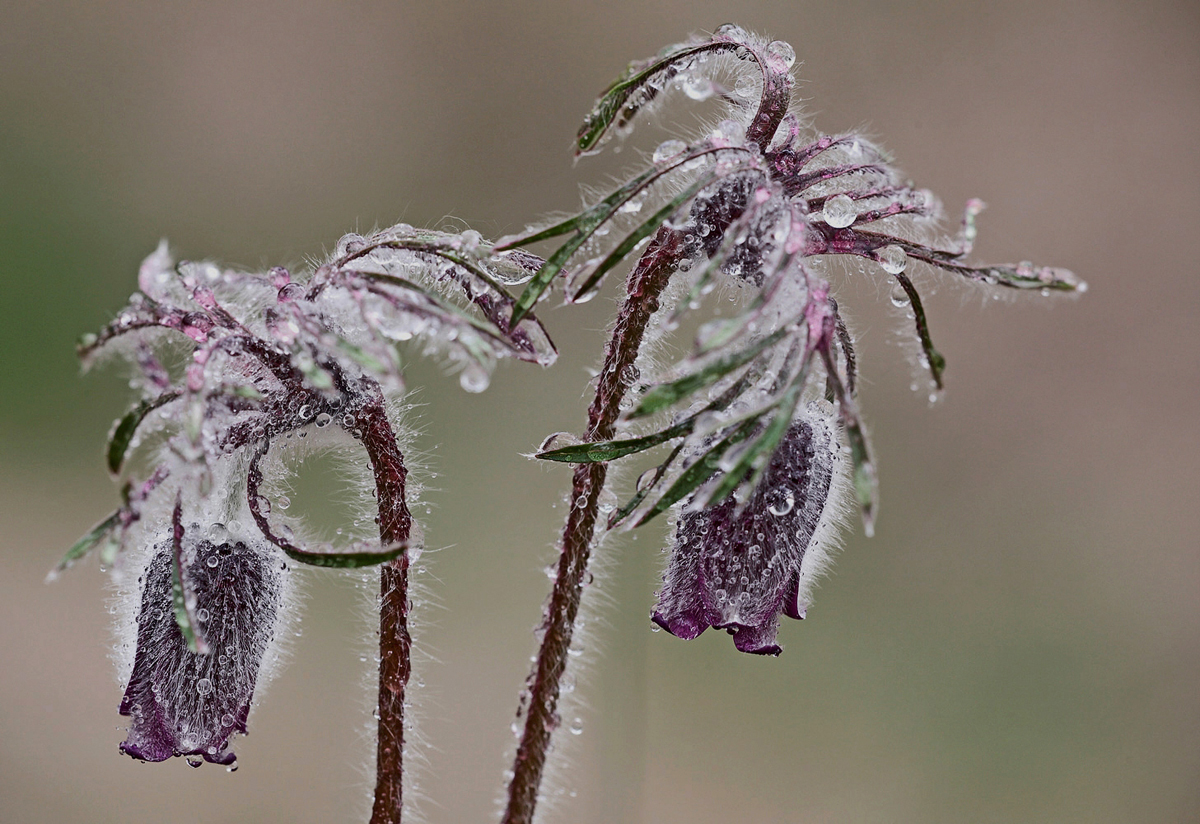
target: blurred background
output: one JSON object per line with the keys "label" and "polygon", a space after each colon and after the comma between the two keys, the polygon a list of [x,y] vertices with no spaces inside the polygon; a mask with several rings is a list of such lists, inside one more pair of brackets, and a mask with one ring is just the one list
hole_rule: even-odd
{"label": "blurred background", "polygon": [[[178,255],[258,268],[321,256],[343,232],[404,221],[433,228],[458,219],[493,237],[579,204],[579,184],[602,184],[632,153],[571,162],[571,138],[597,93],[633,59],[728,20],[794,44],[807,108],[824,132],[866,127],[916,181],[941,195],[953,216],[969,196],[986,199],[977,259],[1066,265],[1092,285],[1082,300],[985,303],[948,285],[926,299],[935,341],[949,361],[947,396],[933,407],[916,392],[884,287],[845,278],[838,293],[862,335],[863,397],[882,477],[882,513],[871,541],[856,523],[806,622],[784,622],[779,660],[739,655],[723,633],[686,643],[650,629],[648,615],[663,559],[661,526],[605,548],[607,574],[589,597],[587,662],[560,746],[571,762],[551,787],[558,809],[546,822],[1194,822],[1200,820],[1200,311],[1196,216],[1200,211],[1200,7],[1191,2],[1120,3],[617,0],[607,3],[8,2],[0,26],[0,703],[0,822],[364,821],[372,780],[363,663],[372,639],[364,591],[337,575],[307,574],[303,632],[237,748],[241,770],[138,764],[122,756],[104,576],[91,561],[49,586],[44,573],[117,499],[100,461],[105,434],[127,400],[118,371],[79,376],[72,343],[109,320],[135,287],[137,264],[165,235]],[[485,395],[467,396],[434,365],[414,364],[431,486],[421,619],[422,808],[428,822],[494,821],[517,692],[527,671],[570,471],[520,458],[551,432],[582,428],[588,367],[597,361],[612,300],[541,312],[562,353],[551,372],[506,363]],[[313,518],[338,518],[320,505],[321,469],[312,468]],[[649,150],[662,138],[650,129],[632,143]]]}

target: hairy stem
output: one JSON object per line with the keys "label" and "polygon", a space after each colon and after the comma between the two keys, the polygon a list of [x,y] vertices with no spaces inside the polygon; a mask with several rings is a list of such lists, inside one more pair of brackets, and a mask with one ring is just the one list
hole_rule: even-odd
{"label": "hairy stem", "polygon": [[[557,575],[542,624],[542,642],[529,679],[524,731],[514,760],[503,824],[531,824],[533,817],[552,735],[560,720],[557,711],[561,679],[564,673],[587,570],[597,520],[599,498],[605,483],[608,468],[604,462],[579,465],[574,472],[569,510],[562,537]],[[627,278],[627,293],[606,351],[604,363],[589,412],[586,441],[612,440],[622,401],[629,386],[621,378],[636,361],[649,319],[658,308],[658,299],[682,257],[684,233],[662,227]]]}
{"label": "hairy stem", "polygon": [[[408,553],[381,566],[379,652],[379,681],[377,715],[377,773],[371,824],[400,824],[402,812],[402,799],[405,691],[411,671],[411,637],[408,630]],[[361,403],[348,424],[363,443],[373,468],[378,502],[380,536],[384,546],[408,542],[412,522],[405,498],[407,471],[385,408],[382,393],[374,381],[364,378],[353,382],[352,392]]]}

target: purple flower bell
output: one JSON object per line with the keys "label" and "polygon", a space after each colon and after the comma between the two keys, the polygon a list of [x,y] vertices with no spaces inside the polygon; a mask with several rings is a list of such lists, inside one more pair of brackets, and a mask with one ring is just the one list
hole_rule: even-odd
{"label": "purple flower bell", "polygon": [[233,732],[247,733],[247,719],[263,656],[272,638],[282,592],[282,568],[276,554],[260,542],[253,544],[231,538],[224,544],[205,539],[184,541],[183,548],[196,626],[207,642],[208,654],[191,652],[173,613],[172,542],[159,544],[144,573],[135,658],[132,673],[118,711],[132,720],[126,738],[119,750],[139,760],[155,762],[182,755],[195,767],[203,762],[232,765],[237,757],[227,748]]}
{"label": "purple flower bell", "polygon": [[710,626],[730,632],[738,651],[776,656],[782,651],[776,640],[781,612],[795,619],[804,618],[808,587],[827,557],[822,543],[834,522],[837,506],[830,504],[838,485],[839,446],[832,420],[802,411],[787,430],[754,492],[742,506],[731,496],[718,504],[699,511],[684,512],[678,522],[669,563],[652,620],[685,641],[696,638]]}

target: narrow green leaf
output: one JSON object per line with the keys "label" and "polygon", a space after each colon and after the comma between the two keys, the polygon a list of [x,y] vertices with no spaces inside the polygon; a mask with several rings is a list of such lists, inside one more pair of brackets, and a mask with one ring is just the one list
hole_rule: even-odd
{"label": "narrow green leaf", "polygon": [[793,323],[787,323],[745,349],[714,361],[701,369],[670,383],[658,384],[645,394],[637,407],[627,414],[627,419],[634,419],[650,415],[674,404],[698,390],[713,383],[734,370],[746,364],[790,333]]}
{"label": "narrow green leaf", "polygon": [[206,640],[198,630],[198,625],[192,612],[187,584],[183,574],[182,543],[184,532],[182,521],[181,497],[177,494],[173,515],[172,552],[172,607],[177,624],[190,652],[198,654],[208,654],[210,650]]}
{"label": "narrow green leaf", "polygon": [[791,425],[798,403],[806,383],[812,356],[811,350],[805,356],[803,363],[785,392],[774,405],[774,414],[762,433],[740,457],[735,465],[726,472],[707,498],[702,507],[706,508],[721,502],[746,479],[747,473],[752,473],[747,483],[752,491],[765,471],[771,457]]}
{"label": "narrow green leaf", "polygon": [[106,455],[108,469],[114,475],[119,474],[129,447],[140,424],[149,413],[178,398],[179,392],[167,392],[153,399],[146,399],[142,401],[119,420],[109,441]]}
{"label": "narrow green leaf", "polygon": [[118,524],[122,511],[118,509],[104,519],[78,540],[69,548],[62,559],[51,572],[52,577],[63,571],[78,560],[84,557],[103,539],[108,536],[114,527]]}
{"label": "narrow green leaf", "polygon": [[650,78],[661,72],[671,70],[674,63],[689,62],[703,52],[718,52],[735,50],[739,44],[727,41],[715,42],[706,42],[682,44],[679,48],[648,61],[632,63],[623,75],[603,92],[591,111],[586,117],[577,135],[577,155],[593,150],[623,110],[627,121],[640,107],[641,103],[631,100],[634,94],[645,85]]}
{"label": "narrow green leaf", "polygon": [[862,514],[864,529],[869,538],[873,534],[878,495],[878,479],[870,453],[869,442],[858,415],[856,404],[841,382],[830,354],[826,349],[820,352],[825,362],[827,378],[839,401],[840,415],[850,447],[853,466],[852,481]]}
{"label": "narrow green leaf", "polygon": [[655,470],[654,476],[643,488],[636,491],[634,496],[624,505],[610,516],[607,525],[610,530],[626,519],[632,512],[636,510],[655,487],[667,471],[670,466],[682,451],[684,444],[680,443]]}
{"label": "narrow green leaf", "polygon": [[942,374],[945,368],[945,359],[933,346],[926,317],[919,294],[909,278],[904,273],[898,273],[893,276],[901,286],[906,294],[913,312],[916,331],[930,372],[936,386],[939,390],[943,388]]}
{"label": "narrow green leaf", "polygon": [[673,425],[650,435],[639,438],[577,444],[536,454],[535,458],[568,463],[592,463],[609,461],[649,449],[674,438],[690,434],[701,416],[707,413],[723,410],[742,393],[749,381],[749,376],[743,376],[720,396],[696,413]]}
{"label": "narrow green leaf", "polygon": [[605,274],[620,263],[642,240],[658,230],[661,225],[684,204],[691,200],[701,189],[715,181],[718,176],[712,172],[700,177],[684,190],[637,227],[597,265],[585,283],[577,289],[572,299],[577,300],[595,288]]}
{"label": "narrow green leaf", "polygon": [[308,551],[284,542],[283,544],[277,544],[281,550],[292,559],[310,566],[330,568],[358,568],[376,565],[395,559],[406,552],[407,544],[396,545],[378,550],[346,552],[316,552]]}
{"label": "narrow green leaf", "polygon": [[719,442],[684,470],[670,487],[639,520],[635,526],[641,526],[692,492],[719,471],[719,462],[721,457],[730,447],[749,437],[759,426],[758,418],[743,423],[732,433]]}

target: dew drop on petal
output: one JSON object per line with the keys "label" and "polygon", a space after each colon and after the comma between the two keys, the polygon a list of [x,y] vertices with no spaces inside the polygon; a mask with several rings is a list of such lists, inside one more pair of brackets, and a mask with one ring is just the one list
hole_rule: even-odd
{"label": "dew drop on petal", "polygon": [[885,272],[894,275],[902,273],[906,268],[908,261],[907,253],[898,245],[890,244],[877,251],[876,258]]}
{"label": "dew drop on petal", "polygon": [[776,496],[771,502],[768,507],[768,511],[775,516],[782,516],[788,514],[793,509],[795,502],[792,492],[784,492]]}
{"label": "dew drop on petal", "polygon": [[845,194],[840,194],[829,198],[825,203],[823,209],[823,218],[828,225],[834,228],[844,228],[850,226],[857,219],[857,208],[853,200]]}
{"label": "dew drop on petal", "polygon": [[681,140],[674,139],[665,141],[658,146],[653,154],[653,160],[655,163],[664,161],[682,154],[687,148],[687,144]]}

